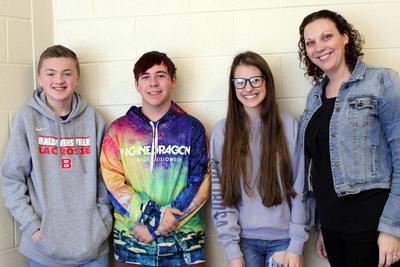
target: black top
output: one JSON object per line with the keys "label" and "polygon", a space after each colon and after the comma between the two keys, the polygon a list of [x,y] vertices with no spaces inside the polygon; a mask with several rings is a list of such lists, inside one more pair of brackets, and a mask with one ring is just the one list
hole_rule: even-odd
{"label": "black top", "polygon": [[312,185],[317,204],[317,208],[322,228],[328,231],[332,232],[348,234],[354,234],[369,231],[376,231],[382,211],[388,197],[389,189],[373,189],[350,195],[338,197],[334,189],[329,150],[329,126],[334,108],[336,98],[327,99],[322,96],[322,105],[315,113],[311,119],[306,129],[305,136],[305,147],[307,155],[312,159],[313,163],[311,172],[312,176]]}

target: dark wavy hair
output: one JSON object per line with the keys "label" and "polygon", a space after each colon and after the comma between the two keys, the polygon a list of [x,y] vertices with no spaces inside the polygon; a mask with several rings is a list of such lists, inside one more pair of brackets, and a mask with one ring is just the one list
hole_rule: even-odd
{"label": "dark wavy hair", "polygon": [[[228,108],[225,126],[224,141],[222,155],[222,162],[221,187],[223,203],[226,206],[235,206],[241,199],[241,181],[246,194],[250,196],[255,195],[250,186],[250,176],[252,172],[258,173],[258,183],[257,188],[261,196],[263,205],[267,207],[277,205],[290,198],[293,198],[296,194],[292,186],[293,173],[288,146],[285,136],[283,124],[280,117],[278,107],[275,96],[275,88],[273,76],[270,68],[266,61],[259,54],[249,51],[239,54],[234,58],[231,68],[229,78],[229,85]],[[264,79],[266,90],[266,95],[263,101],[260,103],[261,107],[260,115],[261,125],[261,143],[260,168],[257,170],[249,169],[252,160],[249,142],[250,137],[249,128],[249,118],[242,104],[238,99],[236,95],[236,90],[232,81],[236,68],[240,65],[253,66],[259,69]]]}
{"label": "dark wavy hair", "polygon": [[349,41],[345,48],[345,61],[351,72],[353,70],[357,62],[358,58],[364,55],[362,52],[362,45],[364,41],[360,33],[356,30],[352,24],[348,23],[344,17],[337,13],[329,10],[320,10],[310,14],[304,18],[299,28],[300,39],[298,43],[299,50],[298,53],[300,62],[300,66],[304,65],[306,71],[305,76],[312,77],[313,84],[318,84],[321,80],[324,74],[322,70],[311,61],[307,55],[304,34],[305,27],[310,23],[315,21],[319,19],[328,19],[335,23],[336,27],[341,35],[347,34]]}

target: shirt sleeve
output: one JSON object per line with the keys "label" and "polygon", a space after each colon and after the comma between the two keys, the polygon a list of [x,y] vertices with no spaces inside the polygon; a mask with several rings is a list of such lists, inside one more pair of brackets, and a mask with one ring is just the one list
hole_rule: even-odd
{"label": "shirt sleeve", "polygon": [[2,174],[3,194],[6,206],[10,211],[12,215],[20,225],[20,230],[30,236],[37,230],[40,229],[41,220],[32,207],[27,182],[30,178],[30,173],[32,168],[31,157],[31,152],[29,146],[26,128],[22,114],[17,114],[14,120],[8,146],[4,158],[2,168]]}
{"label": "shirt sleeve", "polygon": [[212,206],[211,211],[212,215],[212,219],[216,228],[217,236],[217,240],[224,246],[225,256],[227,260],[239,258],[243,256],[239,245],[241,228],[238,222],[239,218],[239,211],[234,207],[227,207],[222,204],[222,199],[220,179],[220,175],[222,171],[220,163],[221,163],[221,159],[223,139],[222,122],[216,126],[212,134],[210,143],[211,163],[211,175],[212,179],[211,188],[212,186],[211,195],[211,202]]}
{"label": "shirt sleeve", "polygon": [[120,148],[116,138],[116,133],[113,124],[103,141],[100,159],[101,170],[105,184],[108,190],[108,194],[112,204],[117,211],[121,214],[128,217],[130,222],[128,228],[133,229],[136,223],[140,222],[145,224],[151,233],[155,238],[155,231],[158,227],[161,214],[161,208],[147,196],[143,193],[139,193],[135,192],[132,186],[127,183],[128,180],[124,173],[124,169],[121,159]]}
{"label": "shirt sleeve", "polygon": [[299,129],[297,121],[293,119],[293,127],[289,130],[293,134],[289,137],[288,146],[291,158],[293,178],[293,188],[297,195],[291,199],[291,213],[289,225],[289,230],[290,242],[287,251],[291,252],[298,255],[303,255],[303,250],[304,242],[308,240],[309,236],[308,214],[309,210],[303,197],[304,177],[304,153],[301,146],[300,136],[298,133]]}
{"label": "shirt sleeve", "polygon": [[100,165],[100,154],[102,142],[106,131],[105,121],[100,115],[96,113],[97,138],[96,142],[98,154],[97,155],[98,174],[97,183],[97,205],[101,218],[106,226],[107,230],[111,231],[113,223],[112,215],[111,210],[112,207],[109,200],[106,187],[102,175]]}
{"label": "shirt sleeve", "polygon": [[378,226],[378,230],[395,236],[400,237],[400,133],[400,80],[398,74],[391,70],[389,71],[385,71],[381,78],[380,84],[383,85],[378,104],[378,114],[381,125],[385,134],[387,144],[389,148],[393,168],[392,173],[391,188],[388,199],[386,203]]}
{"label": "shirt sleeve", "polygon": [[205,204],[209,196],[210,180],[210,169],[208,149],[208,141],[206,131],[201,123],[197,122],[192,128],[191,151],[189,159],[189,175],[187,185],[171,203],[171,207],[178,209],[185,213],[177,218],[180,220],[180,227],[196,214],[199,209]]}

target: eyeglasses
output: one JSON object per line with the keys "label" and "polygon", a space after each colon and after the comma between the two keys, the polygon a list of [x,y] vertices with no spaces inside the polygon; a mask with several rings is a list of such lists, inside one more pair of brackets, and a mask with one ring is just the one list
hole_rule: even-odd
{"label": "eyeglasses", "polygon": [[242,89],[246,87],[248,81],[253,88],[258,88],[262,86],[263,84],[264,76],[252,76],[254,77],[246,78],[232,78],[232,80],[233,84],[236,89]]}

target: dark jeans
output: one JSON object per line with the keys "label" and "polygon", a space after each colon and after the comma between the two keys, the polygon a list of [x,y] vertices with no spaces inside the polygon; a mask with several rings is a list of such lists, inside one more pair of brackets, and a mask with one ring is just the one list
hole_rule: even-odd
{"label": "dark jeans", "polygon": [[[349,235],[333,233],[322,229],[323,238],[325,247],[331,267],[377,267],[379,260],[379,249],[377,244],[378,232],[370,232],[354,235]],[[400,263],[398,262],[390,266],[395,267],[400,267]]]}

